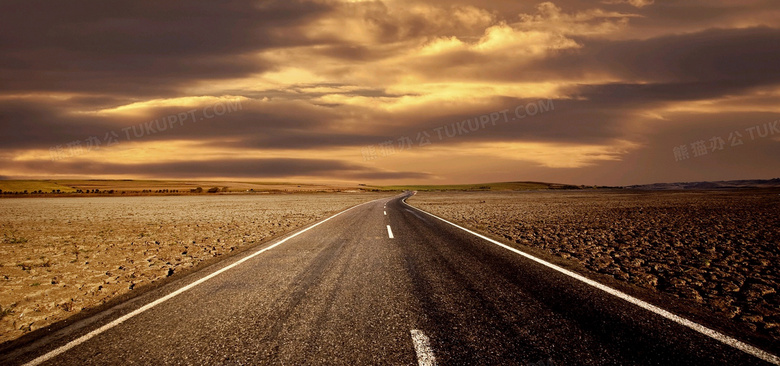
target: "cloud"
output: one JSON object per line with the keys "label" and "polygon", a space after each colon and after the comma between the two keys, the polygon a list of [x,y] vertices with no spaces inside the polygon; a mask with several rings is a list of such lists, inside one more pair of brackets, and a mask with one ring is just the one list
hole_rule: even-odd
{"label": "cloud", "polygon": [[[738,113],[756,123],[778,111],[775,101],[780,94],[779,3],[766,0],[664,1],[630,0],[479,3],[471,0],[312,1],[179,1],[145,4],[123,0],[110,3],[82,0],[66,3],[13,0],[0,15],[0,81],[0,159],[6,176],[61,174],[164,177],[167,171],[194,178],[199,165],[204,175],[249,177],[256,173],[276,177],[307,175],[366,180],[431,180],[489,176],[510,179],[525,173],[561,182],[576,176],[622,179],[605,168],[635,172],[641,168],[662,176],[668,163],[667,141],[709,121],[720,129],[739,123]],[[440,141],[426,148],[369,163],[360,160],[362,147],[428,132],[485,114],[541,100],[552,100],[555,110]],[[201,118],[204,109],[221,100],[241,100],[241,110],[135,136],[135,129],[190,110]],[[50,148],[115,133],[121,144],[63,161],[47,162]],[[757,161],[764,161],[774,140],[768,138],[751,151]],[[459,173],[460,166],[445,167],[442,161],[466,161],[471,173]],[[689,176],[681,169],[669,169],[669,175]],[[777,169],[776,162],[749,171]],[[734,161],[746,158],[734,153]]]}
{"label": "cloud", "polygon": [[[523,29],[552,31],[561,34],[583,36],[605,35],[617,32],[626,27],[630,18],[641,17],[637,14],[614,12],[595,8],[583,10],[573,13],[566,13],[558,6],[551,2],[543,2],[536,7],[536,14],[519,14],[520,22],[513,24],[518,28]],[[629,0],[634,2],[643,0]]]}
{"label": "cloud", "polygon": [[273,68],[253,55],[261,50],[279,47],[292,47],[310,42],[301,32],[301,26],[328,11],[330,7],[321,2],[301,1],[266,1],[259,4],[253,1],[233,0],[220,3],[218,7],[207,1],[171,1],[141,4],[133,1],[115,1],[110,4],[92,0],[73,1],[68,3],[32,0],[6,2],[0,18],[0,47],[5,55],[0,62],[0,78],[6,91],[24,92],[37,91],[58,91],[141,96],[162,96],[175,94],[194,81],[243,77]]}
{"label": "cloud", "polygon": [[307,27],[307,34],[311,37],[339,40],[339,43],[363,46],[402,42],[422,37],[431,37],[455,35],[461,37],[478,36],[487,27],[496,23],[496,15],[475,5],[441,4],[430,4],[418,1],[363,1],[359,2],[344,2],[335,7],[331,16],[317,19]]}
{"label": "cloud", "polygon": [[132,164],[90,161],[72,162],[30,161],[18,163],[14,168],[29,172],[46,171],[52,174],[74,176],[117,176],[179,178],[274,178],[297,177],[320,177],[325,176],[343,179],[422,179],[430,177],[428,173],[399,171],[387,171],[334,160],[322,159],[305,159],[277,158],[275,159],[238,159],[216,160],[194,160]]}
{"label": "cloud", "polygon": [[654,4],[654,0],[602,0],[601,3],[606,4],[629,4],[635,7],[640,8]]}
{"label": "cloud", "polygon": [[738,89],[770,85],[780,82],[780,71],[775,66],[780,60],[780,49],[770,46],[780,41],[780,29],[762,27],[742,29],[716,29],[680,35],[671,35],[641,40],[606,41],[602,40],[580,40],[582,47],[574,50],[563,50],[545,59],[536,61],[527,68],[526,76],[537,79],[554,78],[584,82],[595,77],[622,83],[645,84],[709,84],[710,88],[720,89],[716,84],[721,84],[724,92],[733,92]]}
{"label": "cloud", "polygon": [[[337,129],[345,111],[313,105],[302,101],[289,101],[269,102],[244,100],[239,110],[209,119],[203,119],[203,110],[213,104],[208,103],[160,105],[152,104],[137,110],[133,108],[125,112],[105,112],[73,113],[67,101],[15,99],[0,101],[0,150],[30,148],[46,149],[56,145],[63,145],[73,141],[83,141],[93,136],[102,140],[106,134],[115,133],[119,142],[144,142],[174,140],[232,140],[247,141],[246,145],[293,148],[310,146],[321,147],[341,144],[350,135],[354,135],[353,144],[359,139],[359,134],[345,134]],[[167,116],[176,116],[183,113],[187,119],[169,126],[166,121]],[[146,123],[150,125],[151,129],[145,128]]]}

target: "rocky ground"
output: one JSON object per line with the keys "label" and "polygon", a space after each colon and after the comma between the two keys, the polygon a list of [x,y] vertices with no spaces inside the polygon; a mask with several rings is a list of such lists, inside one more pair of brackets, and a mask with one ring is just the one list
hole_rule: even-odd
{"label": "rocky ground", "polygon": [[780,190],[669,192],[631,192],[614,191],[519,192],[490,192],[420,193],[409,200],[410,204],[522,246],[540,248],[554,255],[574,260],[591,270],[644,287],[667,293],[707,307],[715,312],[739,322],[762,334],[780,339],[780,213]]}
{"label": "rocky ground", "polygon": [[111,299],[145,285],[196,266],[204,261],[265,240],[326,217],[347,207],[379,197],[373,194],[361,193],[339,193],[334,194],[227,195],[211,196],[51,198],[26,198],[2,200],[0,214],[0,342],[11,340],[31,331],[66,318],[84,309],[102,304]]}

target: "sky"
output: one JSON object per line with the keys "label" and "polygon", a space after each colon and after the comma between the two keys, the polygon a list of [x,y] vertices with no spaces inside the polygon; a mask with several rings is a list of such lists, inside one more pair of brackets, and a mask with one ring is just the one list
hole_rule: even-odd
{"label": "sky", "polygon": [[645,0],[560,1],[392,0],[376,1],[296,0],[264,1],[81,1],[5,0],[0,9],[0,179],[220,179],[250,181],[343,182],[378,184],[441,184],[516,181],[539,181],[591,185],[780,178],[780,2],[773,0]]}

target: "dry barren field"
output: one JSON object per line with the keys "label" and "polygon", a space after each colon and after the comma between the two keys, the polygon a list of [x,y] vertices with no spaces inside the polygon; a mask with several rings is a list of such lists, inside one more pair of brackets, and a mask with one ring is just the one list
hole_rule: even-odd
{"label": "dry barren field", "polygon": [[11,340],[31,331],[66,318],[84,309],[102,304],[109,300],[139,287],[191,268],[208,259],[223,255],[326,217],[347,207],[380,197],[369,193],[341,194],[243,195],[142,197],[28,198],[0,200],[0,281],[0,342]]}
{"label": "dry barren field", "polygon": [[609,191],[442,193],[422,192],[410,199],[408,203],[517,245],[538,248],[558,256],[576,261],[589,269],[640,286],[664,292],[707,307],[713,311],[741,323],[760,333],[780,340],[780,255],[780,191],[627,192]]}

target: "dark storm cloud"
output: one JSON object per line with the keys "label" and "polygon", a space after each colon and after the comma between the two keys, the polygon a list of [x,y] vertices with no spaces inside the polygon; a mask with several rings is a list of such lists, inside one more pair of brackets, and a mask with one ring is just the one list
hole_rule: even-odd
{"label": "dark storm cloud", "polygon": [[53,145],[62,144],[94,136],[102,136],[111,130],[114,121],[89,115],[81,115],[75,116],[68,113],[64,103],[47,101],[36,102],[28,100],[5,100],[0,102],[0,150],[34,148],[48,148]]}
{"label": "dark storm cloud", "polygon": [[356,61],[368,61],[379,60],[387,57],[388,56],[387,52],[383,52],[371,47],[356,45],[332,45],[321,48],[322,49],[315,51],[320,55],[340,59]]}
{"label": "dark storm cloud", "polygon": [[[443,133],[442,127],[452,131],[465,122],[475,124],[478,116],[504,110],[509,120],[486,125],[479,129],[446,141],[450,143],[477,142],[508,142],[513,141],[550,142],[600,143],[622,137],[627,115],[631,114],[637,104],[617,103],[613,100],[563,100],[499,98],[492,103],[479,107],[462,108],[456,112],[449,109],[430,109],[392,114],[376,110],[362,109],[353,106],[317,107],[287,103],[257,109],[248,103],[244,103],[245,111],[224,116],[213,121],[177,130],[171,130],[169,134],[152,135],[149,140],[182,139],[202,140],[205,146],[221,148],[280,149],[312,150],[347,147],[356,148],[405,137],[415,139],[419,133],[427,132],[435,137],[437,128]],[[362,116],[351,124],[352,131],[340,126],[346,119],[356,119],[355,114]],[[542,104],[552,110],[536,113]],[[533,116],[523,109],[529,105],[533,108]]]}
{"label": "dark storm cloud", "polygon": [[713,28],[719,28],[744,27],[750,25],[767,25],[772,26],[776,24],[780,3],[774,0],[727,1],[709,0],[660,0],[654,2],[652,6],[643,7],[639,12],[644,16],[632,20],[632,28],[636,28],[631,34],[640,37],[643,33],[647,36],[665,33],[688,33]]}
{"label": "dark storm cloud", "polygon": [[429,174],[413,172],[393,172],[364,167],[335,160],[278,158],[280,159],[239,159],[163,162],[152,162],[141,164],[130,164],[95,162],[66,162],[32,161],[13,163],[14,167],[32,171],[43,171],[60,174],[85,175],[95,176],[104,175],[120,175],[149,176],[173,178],[226,177],[246,178],[255,177],[279,178],[293,176],[327,176],[357,179],[428,178]]}
{"label": "dark storm cloud", "polygon": [[673,83],[650,83],[644,84],[616,83],[600,85],[582,85],[573,90],[573,94],[583,98],[587,98],[588,102],[582,104],[589,104],[603,108],[608,108],[612,106],[620,108],[651,106],[665,102],[702,100],[718,98],[727,95],[744,91],[746,89],[759,86],[756,81],[746,80],[729,80],[727,81],[693,82]]}
{"label": "dark storm cloud", "polygon": [[124,98],[104,95],[104,96],[99,95],[85,96],[80,95],[65,99],[64,104],[67,104],[67,108],[72,108],[78,110],[99,110],[115,108],[135,102],[135,100],[131,98]]}
{"label": "dark storm cloud", "polygon": [[[416,141],[420,134],[427,134],[439,147],[448,144],[507,142],[542,142],[588,144],[601,144],[625,137],[624,127],[627,118],[634,111],[631,107],[610,102],[592,102],[584,100],[558,99],[532,99],[500,98],[487,106],[462,110],[455,113],[440,111],[426,115],[408,116],[405,121],[409,124],[377,130],[373,141],[367,140],[363,144],[374,144],[405,137]],[[491,122],[480,123],[480,116],[495,115],[499,118],[495,124]]]}
{"label": "dark storm cloud", "polygon": [[688,34],[666,36],[642,40],[616,41],[580,40],[583,45],[580,49],[562,51],[547,59],[539,61],[530,68],[546,71],[541,78],[557,75],[565,77],[582,77],[590,73],[604,73],[628,80],[645,81],[651,80],[655,83],[701,83],[714,82],[723,83],[726,92],[735,87],[746,87],[780,83],[780,49],[775,45],[780,44],[780,29],[762,27],[746,29],[715,29]]}
{"label": "dark storm cloud", "polygon": [[319,2],[281,0],[260,2],[235,0],[216,3],[209,1],[98,1],[94,0],[66,1],[21,0],[4,2],[0,14],[0,49],[4,50],[0,63],[0,79],[6,91],[77,91],[97,93],[140,94],[147,96],[168,95],[182,85],[198,80],[240,77],[272,67],[249,55],[254,52],[275,47],[290,47],[310,43],[299,31],[299,26],[330,10]]}
{"label": "dark storm cloud", "polygon": [[[191,111],[196,118],[202,115],[202,110],[211,105],[151,108],[142,116],[104,116],[93,114],[69,114],[67,108],[69,101],[61,102],[38,103],[26,100],[0,101],[0,150],[16,150],[33,148],[47,149],[57,145],[65,145],[73,141],[83,141],[93,136],[102,140],[106,134],[116,132],[119,142],[149,142],[173,140],[201,141],[205,145],[222,148],[287,149],[310,149],[364,145],[382,134],[367,127],[365,132],[356,131],[350,132],[337,127],[354,109],[348,107],[338,108],[321,107],[300,101],[267,102],[246,100],[241,103],[241,109],[213,118],[193,121],[187,112]],[[166,124],[166,116],[186,114],[188,118],[181,123]],[[367,124],[375,123],[379,118],[388,118],[380,113],[366,116],[363,122]],[[152,130],[147,130],[144,124],[149,124]],[[37,123],[28,123],[32,119]]]}
{"label": "dark storm cloud", "polygon": [[604,68],[610,69],[621,76],[663,81],[710,82],[715,81],[727,83],[727,87],[736,83],[763,85],[777,83],[780,79],[780,50],[777,46],[780,42],[780,29],[762,28],[750,29],[716,29],[692,34],[668,36],[637,42],[619,42],[606,46],[601,50],[594,52],[594,58]]}

